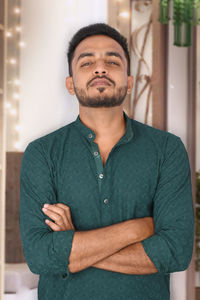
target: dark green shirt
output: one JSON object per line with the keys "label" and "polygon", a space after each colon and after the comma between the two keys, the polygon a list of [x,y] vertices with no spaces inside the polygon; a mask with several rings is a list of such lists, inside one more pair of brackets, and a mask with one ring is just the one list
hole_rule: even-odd
{"label": "dark green shirt", "polygon": [[[20,207],[20,228],[24,253],[28,266],[33,273],[40,274],[38,293],[38,300],[166,300],[170,299],[169,283],[170,273],[185,270],[190,263],[193,247],[194,221],[191,186],[190,168],[187,153],[183,143],[178,136],[152,127],[131,119],[124,113],[126,124],[126,131],[122,138],[117,142],[110,152],[104,167],[103,166],[98,146],[94,141],[95,133],[81,122],[79,115],[75,121],[57,130],[30,142],[24,152],[21,168]],[[69,206],[71,210],[72,220],[76,230],[82,231],[100,228],[131,219],[153,216],[155,224],[155,235],[142,241],[144,249],[158,270],[156,274],[139,275],[114,272],[91,267],[75,273],[71,273],[68,268],[70,253],[74,234],[74,230],[54,232],[45,223],[46,215],[42,212],[42,208],[45,203],[54,204],[58,202],[63,203]]]}

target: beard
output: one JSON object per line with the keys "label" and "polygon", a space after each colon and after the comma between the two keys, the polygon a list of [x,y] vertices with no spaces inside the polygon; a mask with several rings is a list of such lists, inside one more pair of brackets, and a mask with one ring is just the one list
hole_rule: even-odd
{"label": "beard", "polygon": [[91,97],[87,95],[84,89],[80,89],[76,87],[74,87],[76,96],[79,102],[82,106],[89,107],[97,107],[95,108],[102,107],[109,107],[120,106],[123,102],[126,96],[127,92],[128,86],[122,86],[124,87],[119,87],[114,95],[111,96],[103,95],[103,93],[106,88],[102,87],[98,87],[99,95],[95,96],[96,97]]}

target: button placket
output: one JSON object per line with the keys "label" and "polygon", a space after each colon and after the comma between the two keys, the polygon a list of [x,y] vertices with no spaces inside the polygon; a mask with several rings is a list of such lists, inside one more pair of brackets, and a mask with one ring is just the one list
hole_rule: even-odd
{"label": "button placket", "polygon": [[[105,167],[103,167],[103,165],[99,149],[98,144],[94,142],[90,138],[91,152],[92,153],[96,166],[96,170],[97,170],[96,174],[98,182],[100,199],[101,206],[102,212],[102,225],[106,225],[105,226],[111,222],[111,213],[110,209],[111,207],[109,197],[109,188],[107,187],[107,183],[105,179],[106,174],[105,173]],[[108,168],[108,160],[107,158],[106,169]],[[112,152],[115,147],[114,146],[111,152]],[[88,141],[89,139],[89,133],[88,135]],[[102,187],[102,183],[103,185],[103,190]]]}
{"label": "button placket", "polygon": [[96,166],[98,179],[99,191],[101,194],[101,184],[104,177],[103,170],[103,166],[100,153],[99,151],[98,144],[94,143],[90,144],[92,145],[92,149],[95,162]]}

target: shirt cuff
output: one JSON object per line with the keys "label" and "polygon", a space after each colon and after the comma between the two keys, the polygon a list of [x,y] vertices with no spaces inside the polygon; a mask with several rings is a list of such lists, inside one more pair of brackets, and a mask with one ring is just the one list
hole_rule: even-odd
{"label": "shirt cuff", "polygon": [[73,239],[75,231],[76,230],[69,230],[65,231],[57,231],[53,232],[53,240],[54,250],[55,254],[60,262],[65,266],[66,272],[67,273],[63,274],[64,277],[68,277],[71,273],[69,270],[69,258],[71,251]]}

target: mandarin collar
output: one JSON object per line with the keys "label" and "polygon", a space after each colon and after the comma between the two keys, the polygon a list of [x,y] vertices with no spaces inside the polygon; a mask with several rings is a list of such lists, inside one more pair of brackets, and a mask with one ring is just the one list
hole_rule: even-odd
{"label": "mandarin collar", "polygon": [[[93,130],[85,125],[86,124],[83,124],[80,118],[80,115],[78,115],[75,121],[75,125],[76,127],[80,132],[87,140],[91,141],[95,140],[96,135],[95,134]],[[123,111],[124,118],[126,122],[126,128],[125,133],[123,137],[125,140],[130,141],[132,138],[134,134],[133,131],[132,124],[131,120],[125,112]]]}

